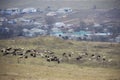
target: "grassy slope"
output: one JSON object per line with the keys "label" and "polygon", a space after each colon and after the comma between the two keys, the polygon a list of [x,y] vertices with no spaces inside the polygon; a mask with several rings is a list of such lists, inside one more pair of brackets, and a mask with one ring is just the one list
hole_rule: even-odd
{"label": "grassy slope", "polygon": [[[51,63],[47,62],[43,59],[38,57],[39,58],[31,58],[24,60],[23,59],[19,65],[17,62],[17,57],[11,56],[4,56],[6,57],[0,56],[0,80],[40,80],[120,80],[119,73],[120,75],[120,68],[108,67],[106,68],[102,66],[100,67],[99,65],[95,67],[94,65],[87,65],[87,66],[80,64],[80,65],[64,63],[58,64],[53,62]],[[88,50],[89,54],[96,53],[98,53],[102,55],[105,55],[110,58],[114,58],[112,59],[119,62],[120,61],[119,58],[120,57],[119,53],[120,45],[116,44],[115,44],[111,47],[110,48],[110,43],[91,42],[84,42],[70,41],[72,40],[65,41],[57,38],[49,37],[36,37],[38,38],[34,38],[28,39],[22,38],[10,40],[0,40],[0,46],[9,47],[7,46],[16,47],[22,47],[26,49],[33,49],[31,48],[38,49],[49,49],[55,51],[56,54],[60,56],[61,53],[64,52],[69,52],[73,51],[77,54],[78,53],[82,53],[84,48],[88,45]],[[105,48],[94,48],[94,46],[100,46]],[[112,50],[115,54],[109,53]],[[88,61],[87,64],[89,63]],[[115,52],[116,50],[116,53]]]}

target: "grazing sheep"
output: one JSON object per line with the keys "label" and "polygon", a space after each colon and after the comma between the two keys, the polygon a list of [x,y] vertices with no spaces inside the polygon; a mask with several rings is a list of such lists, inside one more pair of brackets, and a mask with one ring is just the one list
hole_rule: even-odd
{"label": "grazing sheep", "polygon": [[57,60],[58,64],[60,64],[62,59],[58,58],[60,59]]}
{"label": "grazing sheep", "polygon": [[92,54],[91,57],[91,59],[96,59],[96,55],[94,54]]}
{"label": "grazing sheep", "polygon": [[88,56],[88,53],[86,51],[85,55]]}
{"label": "grazing sheep", "polygon": [[36,55],[38,55],[42,57],[43,59],[44,57],[44,53],[40,52],[36,52]]}
{"label": "grazing sheep", "polygon": [[105,62],[106,60],[106,56],[103,56],[102,58],[102,62]]}
{"label": "grazing sheep", "polygon": [[29,54],[33,57],[36,57],[36,54],[34,53]]}
{"label": "grazing sheep", "polygon": [[81,57],[83,56],[78,56],[76,59],[77,61],[83,58]]}
{"label": "grazing sheep", "polygon": [[101,56],[99,55],[97,55],[96,60],[100,60]]}
{"label": "grazing sheep", "polygon": [[36,57],[36,53],[37,51],[33,49],[29,50],[26,50],[25,54],[28,54],[33,57]]}
{"label": "grazing sheep", "polygon": [[23,55],[23,51],[25,51],[21,48],[17,48],[13,49],[12,55],[16,55],[14,56],[19,55]]}
{"label": "grazing sheep", "polygon": [[112,59],[108,59],[108,62],[112,62],[114,60]]}
{"label": "grazing sheep", "polygon": [[101,60],[106,61],[106,59],[104,58]]}
{"label": "grazing sheep", "polygon": [[87,60],[91,61],[93,59],[90,58]]}
{"label": "grazing sheep", "polygon": [[92,54],[91,57],[94,57],[95,55],[96,54]]}
{"label": "grazing sheep", "polygon": [[65,57],[66,55],[66,53],[63,53],[62,56]]}
{"label": "grazing sheep", "polygon": [[6,49],[5,48],[1,48],[1,50],[0,50],[3,54],[3,56],[8,54],[7,52],[6,54]]}
{"label": "grazing sheep", "polygon": [[55,53],[53,52],[48,53],[51,55],[52,55]]}
{"label": "grazing sheep", "polygon": [[5,50],[3,53],[3,56],[7,56],[6,55],[10,54],[10,51],[6,49]]}
{"label": "grazing sheep", "polygon": [[6,48],[7,51],[9,51],[13,48],[11,47]]}
{"label": "grazing sheep", "polygon": [[50,62],[51,60],[51,58],[47,58],[47,61]]}
{"label": "grazing sheep", "polygon": [[71,57],[73,56],[69,53],[68,56]]}
{"label": "grazing sheep", "polygon": [[45,54],[45,58],[49,58],[49,55]]}
{"label": "grazing sheep", "polygon": [[52,57],[48,57],[46,60],[49,62],[54,61],[58,63],[58,65],[61,61],[61,59],[56,56],[50,56]]}
{"label": "grazing sheep", "polygon": [[3,54],[6,50],[5,48],[1,48],[0,50]]}
{"label": "grazing sheep", "polygon": [[29,57],[27,55],[23,58],[27,59]]}

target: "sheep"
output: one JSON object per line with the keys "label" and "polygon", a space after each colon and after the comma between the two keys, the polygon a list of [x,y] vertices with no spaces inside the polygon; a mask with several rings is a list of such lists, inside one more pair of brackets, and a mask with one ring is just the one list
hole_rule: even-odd
{"label": "sheep", "polygon": [[83,56],[78,56],[76,59],[77,61],[83,58],[81,57]]}
{"label": "sheep", "polygon": [[68,57],[72,57],[72,53],[71,55],[69,52]]}
{"label": "sheep", "polygon": [[108,62],[112,62],[114,60],[112,59],[108,59]]}
{"label": "sheep", "polygon": [[57,62],[59,63],[57,64],[60,64],[62,60],[62,58],[58,58]]}
{"label": "sheep", "polygon": [[96,60],[100,60],[101,56],[99,55],[97,55]]}
{"label": "sheep", "polygon": [[66,53],[63,53],[62,56],[65,57],[66,55]]}
{"label": "sheep", "polygon": [[91,57],[94,57],[95,55],[96,54],[92,54]]}
{"label": "sheep", "polygon": [[22,48],[17,48],[13,49],[13,50],[12,54],[15,55],[23,55],[23,53],[24,49]]}
{"label": "sheep", "polygon": [[47,58],[47,61],[50,62],[51,60],[51,58]]}
{"label": "sheep", "polygon": [[103,60],[103,62],[107,60],[105,58],[101,59]]}

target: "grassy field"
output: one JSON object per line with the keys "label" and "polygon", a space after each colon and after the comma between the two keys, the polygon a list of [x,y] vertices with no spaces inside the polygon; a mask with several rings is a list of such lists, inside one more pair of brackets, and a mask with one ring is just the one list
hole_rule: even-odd
{"label": "grassy field", "polygon": [[94,54],[98,53],[105,56],[109,59],[113,59],[113,63],[109,64],[103,64],[87,61],[85,63],[65,62],[58,64],[55,62],[48,62],[44,59],[39,57],[35,58],[29,57],[31,58],[26,59],[22,59],[20,63],[18,65],[17,60],[17,56],[12,56],[10,55],[6,56],[2,56],[0,53],[0,80],[120,80],[120,75],[119,77],[120,71],[120,58],[119,60],[120,54],[120,44],[114,43],[113,44],[104,42],[105,43],[97,42],[93,42],[77,41],[67,40],[65,41],[61,39],[53,37],[48,37],[50,36],[46,37],[28,38],[20,38],[5,40],[0,40],[0,47],[10,47],[17,48],[32,49],[51,50],[55,52],[55,54],[61,57],[61,54],[64,52],[68,53],[72,52],[76,53],[74,55],[85,52],[84,49],[88,48],[87,49],[86,53],[87,51],[89,54],[96,53]]}

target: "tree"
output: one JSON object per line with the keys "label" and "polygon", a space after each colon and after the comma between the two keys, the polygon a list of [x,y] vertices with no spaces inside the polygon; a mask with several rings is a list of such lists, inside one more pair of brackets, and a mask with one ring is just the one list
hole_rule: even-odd
{"label": "tree", "polygon": [[50,26],[56,22],[55,17],[53,16],[46,16],[45,18],[46,24],[50,25]]}
{"label": "tree", "polygon": [[47,30],[48,33],[46,34],[50,34],[51,30],[51,29],[53,26],[53,25],[56,21],[54,16],[46,16],[45,19],[47,25],[48,23],[48,32]]}
{"label": "tree", "polygon": [[84,21],[80,21],[80,27],[83,31],[87,26],[86,23]]}

